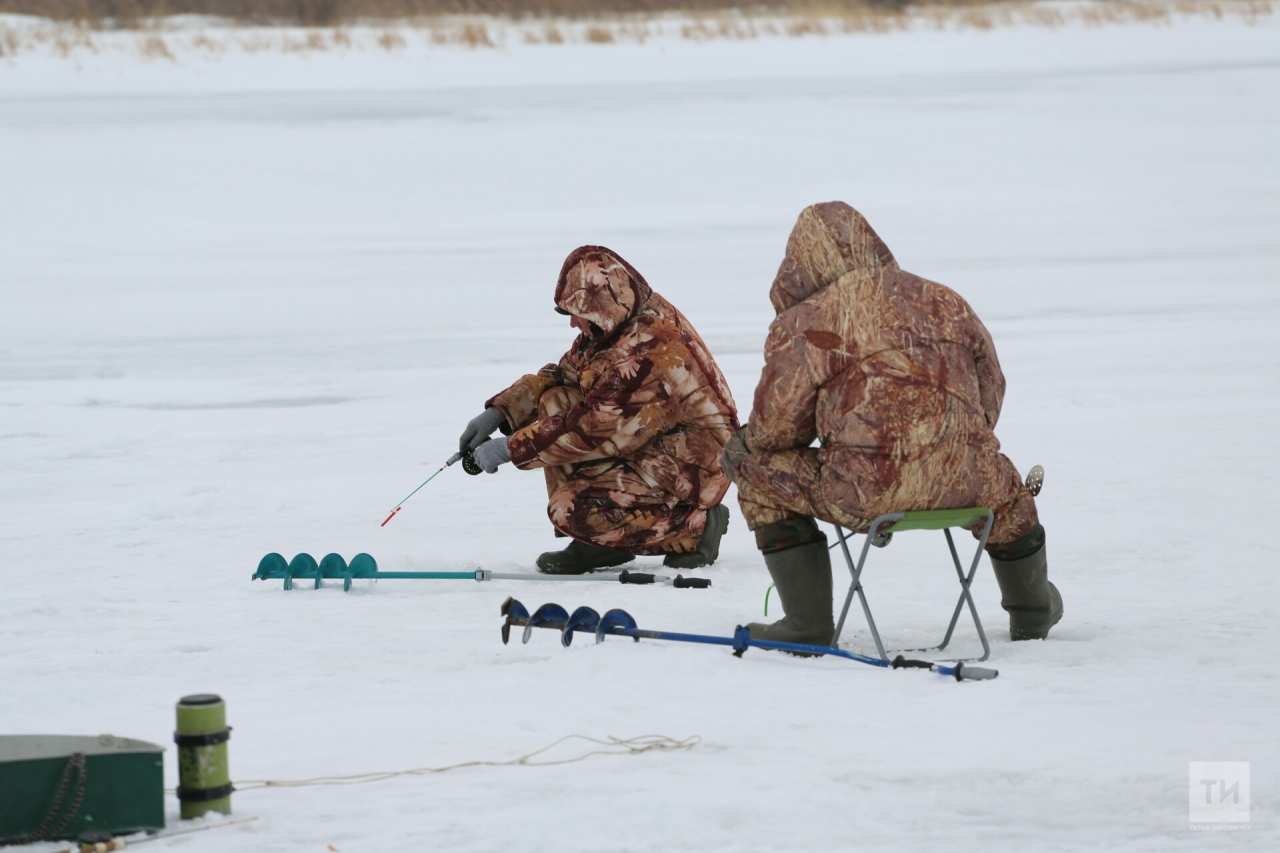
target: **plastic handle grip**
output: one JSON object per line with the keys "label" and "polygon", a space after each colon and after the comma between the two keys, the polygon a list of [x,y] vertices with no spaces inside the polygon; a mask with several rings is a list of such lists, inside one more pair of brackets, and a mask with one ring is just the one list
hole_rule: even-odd
{"label": "plastic handle grip", "polygon": [[696,578],[685,578],[678,574],[672,585],[677,588],[708,588],[712,585],[710,579]]}
{"label": "plastic handle grip", "polygon": [[998,677],[998,670],[961,664],[957,664],[956,669],[956,676],[957,680],[989,680]]}
{"label": "plastic handle grip", "polygon": [[654,575],[650,574],[632,572],[625,570],[620,573],[619,578],[620,583],[627,584],[650,584],[654,583],[656,579]]}

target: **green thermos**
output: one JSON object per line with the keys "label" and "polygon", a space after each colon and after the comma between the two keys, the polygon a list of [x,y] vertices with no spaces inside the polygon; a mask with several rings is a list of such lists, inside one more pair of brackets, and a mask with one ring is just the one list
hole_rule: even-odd
{"label": "green thermos", "polygon": [[228,747],[231,729],[226,724],[226,706],[221,697],[214,694],[197,694],[183,697],[176,706],[177,726],[174,737],[177,746],[179,773],[178,798],[181,804],[181,819],[193,819],[211,811],[231,814],[231,794],[234,789],[230,781]]}

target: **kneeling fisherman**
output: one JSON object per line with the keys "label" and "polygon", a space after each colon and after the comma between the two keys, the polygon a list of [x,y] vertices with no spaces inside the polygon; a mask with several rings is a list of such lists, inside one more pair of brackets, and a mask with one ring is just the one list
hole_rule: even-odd
{"label": "kneeling fisherman", "polygon": [[[636,555],[663,556],[665,566],[690,570],[714,563],[728,522],[728,509],[721,503],[730,482],[720,468],[719,456],[739,423],[727,382],[694,327],[676,308],[656,293],[631,265],[606,247],[584,246],[571,253],[561,269],[554,295],[555,311],[568,316],[578,336],[561,360],[521,379],[486,402],[484,411],[470,422],[460,438],[460,450],[474,448],[475,462],[491,474],[508,461],[521,470],[543,469],[549,496],[548,514],[557,536],[573,539],[566,549],[541,554],[537,569],[549,574],[578,574],[631,562]],[[503,437],[489,439],[499,429]]]}

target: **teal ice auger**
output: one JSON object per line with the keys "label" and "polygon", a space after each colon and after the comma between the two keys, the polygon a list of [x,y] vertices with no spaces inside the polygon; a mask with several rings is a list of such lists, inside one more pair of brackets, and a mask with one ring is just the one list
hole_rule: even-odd
{"label": "teal ice auger", "polygon": [[314,588],[320,588],[324,579],[343,579],[343,591],[349,591],[353,579],[442,579],[484,581],[503,580],[548,581],[612,582],[635,585],[660,584],[677,588],[707,588],[712,585],[710,579],[661,576],[624,570],[619,574],[610,573],[575,575],[546,575],[531,573],[501,573],[482,569],[462,572],[381,572],[373,557],[365,553],[357,554],[349,564],[337,553],[329,553],[318,563],[311,555],[304,553],[297,554],[291,562],[278,553],[271,553],[262,558],[251,580],[283,579],[283,589],[292,589],[294,580],[314,579]]}
{"label": "teal ice auger", "polygon": [[906,659],[900,655],[892,661],[861,655],[833,647],[752,639],[746,626],[737,626],[732,638],[639,629],[633,617],[624,610],[614,609],[607,611],[602,617],[591,607],[579,607],[571,614],[558,604],[545,604],[531,615],[519,601],[508,597],[500,610],[505,619],[501,631],[504,644],[508,643],[511,626],[524,626],[522,642],[528,643],[534,627],[560,630],[562,646],[569,647],[574,631],[594,634],[597,643],[603,642],[607,635],[628,636],[638,642],[641,638],[731,646],[735,657],[741,657],[751,647],[810,655],[835,656],[879,667],[894,668],[922,668],[960,680],[989,680],[999,676],[996,670],[957,663],[952,667],[924,661]]}

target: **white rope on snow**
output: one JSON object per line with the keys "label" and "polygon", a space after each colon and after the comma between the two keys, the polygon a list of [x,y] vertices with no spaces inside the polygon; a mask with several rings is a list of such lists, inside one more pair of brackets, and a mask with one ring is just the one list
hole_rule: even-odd
{"label": "white rope on snow", "polygon": [[[663,735],[647,735],[623,739],[612,736],[601,739],[575,734],[571,734],[537,750],[507,761],[470,761],[442,767],[424,767],[398,771],[387,771],[339,776],[325,776],[299,780],[243,780],[235,783],[237,792],[266,788],[286,788],[312,786],[350,785],[381,781],[401,776],[414,776],[440,773],[467,767],[490,766],[552,766],[578,762],[597,755],[637,755],[650,752],[688,751],[701,742],[701,736],[695,735],[679,740]],[[575,739],[601,746],[572,758],[538,761],[532,760],[563,743]]]}

